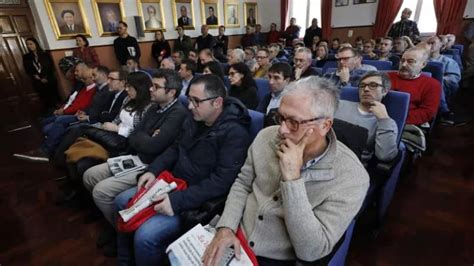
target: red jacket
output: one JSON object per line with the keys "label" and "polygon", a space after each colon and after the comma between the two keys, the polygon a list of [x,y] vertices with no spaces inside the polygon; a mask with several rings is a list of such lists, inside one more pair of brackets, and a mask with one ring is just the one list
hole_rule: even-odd
{"label": "red jacket", "polygon": [[281,35],[281,33],[277,31],[270,31],[267,36],[267,43],[270,44],[274,43],[278,43]]}
{"label": "red jacket", "polygon": [[406,123],[409,124],[420,125],[431,120],[436,116],[440,102],[441,94],[441,84],[435,79],[422,75],[415,79],[402,79],[398,74],[398,72],[389,72],[388,74],[391,80],[393,90],[410,93],[410,98],[409,111]]}
{"label": "red jacket", "polygon": [[63,115],[74,115],[77,111],[81,110],[85,110],[91,103],[92,99],[96,92],[96,87],[95,83],[85,87],[79,90],[78,94],[77,95],[71,105],[64,109]]}

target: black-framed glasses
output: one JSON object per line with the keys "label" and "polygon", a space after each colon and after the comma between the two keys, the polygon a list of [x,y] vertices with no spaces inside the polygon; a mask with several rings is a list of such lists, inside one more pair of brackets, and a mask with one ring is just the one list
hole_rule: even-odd
{"label": "black-framed glasses", "polygon": [[290,131],[296,131],[298,130],[300,125],[319,120],[324,118],[326,117],[316,117],[311,119],[301,120],[302,121],[295,120],[291,118],[285,117],[279,113],[277,112],[276,112],[273,118],[275,123],[281,125],[283,121]]}
{"label": "black-framed glasses", "polygon": [[354,57],[355,56],[351,56],[349,57],[337,57],[336,60],[339,61],[346,61]]}
{"label": "black-framed glasses", "polygon": [[155,83],[152,84],[154,85],[150,88],[154,91],[156,91],[160,89],[166,89],[166,87],[164,86],[160,86],[159,84]]}
{"label": "black-framed glasses", "polygon": [[358,88],[361,90],[363,90],[368,86],[370,90],[375,90],[379,87],[383,87],[383,84],[380,84],[376,82],[370,82],[368,83],[360,82]]}
{"label": "black-framed glasses", "polygon": [[211,100],[218,98],[220,96],[215,96],[203,99],[200,99],[196,97],[188,96],[187,98],[189,102],[191,102],[194,107],[194,108],[198,108],[200,103]]}
{"label": "black-framed glasses", "polygon": [[117,80],[120,81],[122,80],[120,78],[116,78],[108,76],[107,79],[109,79],[113,81]]}

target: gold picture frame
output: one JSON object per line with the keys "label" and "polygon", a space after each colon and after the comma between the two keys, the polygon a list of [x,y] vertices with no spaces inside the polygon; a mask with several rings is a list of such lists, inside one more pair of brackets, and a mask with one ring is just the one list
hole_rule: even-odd
{"label": "gold picture frame", "polygon": [[[174,0],[172,1],[173,9],[172,7],[173,13],[173,18],[175,29],[177,26],[181,26],[185,29],[189,29],[194,30],[195,28],[195,21],[196,17],[195,16],[193,4],[193,0]],[[178,14],[178,9],[179,11],[179,17]]]}
{"label": "gold picture frame", "polygon": [[92,5],[94,13],[99,34],[101,37],[106,36],[110,36],[117,35],[116,29],[120,21],[125,21],[125,16],[123,4],[123,0],[91,0]]}
{"label": "gold picture frame", "polygon": [[240,27],[240,15],[239,10],[240,2],[235,0],[225,0],[224,3],[224,22],[225,27],[230,28],[236,28]]}
{"label": "gold picture frame", "polygon": [[[163,0],[137,0],[137,6],[139,15],[143,18],[142,20],[143,28],[145,32],[153,32],[159,30],[166,31],[166,28],[163,9]],[[147,15],[145,17],[145,10]]]}
{"label": "gold picture frame", "polygon": [[216,0],[201,0],[201,11],[202,25],[206,24],[210,28],[218,28],[220,24],[221,25],[222,25],[221,20],[222,16],[220,14],[220,1]]}
{"label": "gold picture frame", "polygon": [[88,22],[86,18],[82,1],[78,0],[44,0],[45,6],[55,35],[57,40],[68,39],[74,39],[78,34],[82,34],[88,37],[91,37],[90,28]]}
{"label": "gold picture frame", "polygon": [[244,11],[243,9],[244,17],[244,22],[245,26],[256,26],[254,25],[258,24],[258,4],[255,2],[244,2]]}

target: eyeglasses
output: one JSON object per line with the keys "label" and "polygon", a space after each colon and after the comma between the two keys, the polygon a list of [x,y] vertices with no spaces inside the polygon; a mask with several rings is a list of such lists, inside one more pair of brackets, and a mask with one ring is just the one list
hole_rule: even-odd
{"label": "eyeglasses", "polygon": [[167,87],[163,86],[158,85],[160,84],[153,83],[153,86],[151,87],[152,91],[156,91],[160,89],[164,89]]}
{"label": "eyeglasses", "polygon": [[191,102],[194,108],[198,108],[200,103],[211,100],[218,98],[220,96],[215,96],[203,99],[200,99],[196,97],[188,96],[187,98],[189,103],[190,102]]}
{"label": "eyeglasses", "polygon": [[349,57],[339,57],[335,59],[338,61],[347,61],[355,56],[351,56]]}
{"label": "eyeglasses", "polygon": [[115,80],[120,81],[122,80],[119,78],[107,77],[108,80],[117,81]]}
{"label": "eyeglasses", "polygon": [[360,85],[358,86],[360,90],[363,90],[368,86],[370,90],[375,90],[379,87],[383,87],[383,85],[375,82],[365,83],[362,82],[358,84]]}
{"label": "eyeglasses", "polygon": [[256,58],[257,60],[260,59],[264,59],[269,57],[267,56],[257,56]]}
{"label": "eyeglasses", "polygon": [[414,59],[407,59],[401,58],[400,60],[400,64],[402,64],[406,62],[408,64],[413,65],[417,63],[418,62]]}
{"label": "eyeglasses", "polygon": [[280,113],[276,112],[273,118],[275,123],[281,125],[283,121],[290,131],[296,131],[298,130],[300,125],[304,124],[321,119],[326,118],[324,117],[318,117],[310,119],[298,121],[291,118],[289,118],[282,116]]}

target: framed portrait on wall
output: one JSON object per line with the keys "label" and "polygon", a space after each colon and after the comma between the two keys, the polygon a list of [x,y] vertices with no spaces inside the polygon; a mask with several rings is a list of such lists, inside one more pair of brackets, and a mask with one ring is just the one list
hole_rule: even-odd
{"label": "framed portrait on wall", "polygon": [[245,2],[244,5],[244,16],[245,26],[254,26],[258,23],[257,16],[257,3],[253,2]]}
{"label": "framed portrait on wall", "polygon": [[149,32],[157,30],[161,30],[165,31],[165,23],[162,2],[162,0],[137,0],[137,5],[139,14],[142,18],[143,23],[143,27],[146,32]]}
{"label": "framed portrait on wall", "polygon": [[88,36],[90,36],[90,29],[85,15],[83,6],[82,1],[78,0],[45,0],[45,4],[52,27],[57,39],[74,39],[76,35],[81,34]]}
{"label": "framed portrait on wall", "polygon": [[209,26],[209,28],[217,28],[218,26],[221,22],[219,19],[219,13],[220,9],[218,0],[201,0],[201,10],[202,24],[205,24]]}
{"label": "framed portrait on wall", "polygon": [[185,29],[194,29],[194,21],[195,17],[194,16],[193,1],[191,0],[173,0],[172,5],[173,5],[173,9],[174,25],[175,27],[180,26],[181,26]]}
{"label": "framed portrait on wall", "polygon": [[235,27],[240,27],[239,14],[239,1],[232,1],[228,0],[230,1],[224,1],[224,14],[225,26],[230,28]]}
{"label": "framed portrait on wall", "polygon": [[353,0],[353,3],[354,5],[359,4],[374,3],[376,3],[376,0]]}
{"label": "framed portrait on wall", "polygon": [[99,33],[100,36],[107,36],[116,35],[118,26],[120,21],[125,21],[125,15],[122,0],[92,0],[92,4],[96,20]]}
{"label": "framed portrait on wall", "polygon": [[349,2],[349,0],[335,0],[335,7],[348,6]]}

